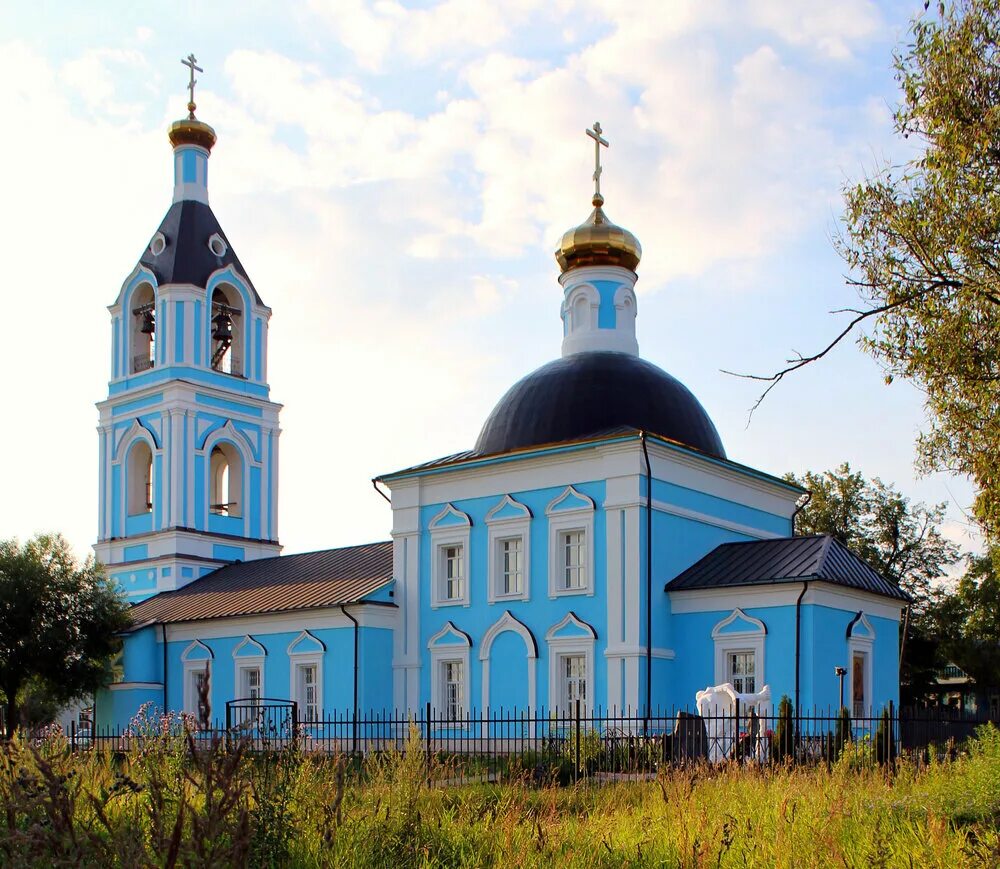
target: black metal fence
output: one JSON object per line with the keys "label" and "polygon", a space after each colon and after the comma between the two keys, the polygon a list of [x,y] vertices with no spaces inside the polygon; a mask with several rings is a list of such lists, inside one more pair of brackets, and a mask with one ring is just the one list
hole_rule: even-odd
{"label": "black metal fence", "polygon": [[[425,756],[429,780],[440,782],[496,781],[516,774],[538,779],[610,781],[649,778],[665,767],[697,763],[786,764],[803,765],[832,764],[844,757],[857,766],[883,765],[903,756],[922,764],[932,756],[955,752],[989,719],[946,708],[898,709],[891,705],[854,719],[844,709],[781,714],[740,708],[714,710],[704,715],[682,710],[658,711],[654,714],[585,709],[580,703],[573,710],[491,711],[486,716],[473,712],[456,716],[441,715],[428,704],[418,712],[331,716],[316,720],[303,720],[294,701],[237,700],[227,704],[225,720],[203,729],[186,719],[198,745],[216,739],[232,743],[237,740],[252,751],[280,750],[293,746],[305,752],[343,755],[359,761],[371,755],[419,751]],[[129,751],[149,735],[129,728],[80,732],[73,727],[67,737],[76,750],[100,747],[113,751]]]}

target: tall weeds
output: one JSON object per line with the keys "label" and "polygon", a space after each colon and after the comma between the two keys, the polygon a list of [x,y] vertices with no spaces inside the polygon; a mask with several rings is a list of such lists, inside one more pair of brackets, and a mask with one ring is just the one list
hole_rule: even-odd
{"label": "tall weeds", "polygon": [[628,866],[976,866],[1000,864],[1000,732],[986,727],[965,749],[921,769],[897,760],[892,772],[856,761],[861,745],[848,748],[831,768],[706,766],[664,771],[656,782],[614,785],[538,786],[531,772],[502,784],[450,786],[454,773],[444,758],[428,757],[415,729],[402,749],[371,756],[359,767],[340,757],[305,753],[292,744],[251,756],[242,744],[201,741],[185,719],[152,719],[142,722],[119,754],[73,754],[58,733],[36,745],[16,740],[0,749],[0,865],[21,867],[106,866],[134,867],[325,866],[574,866],[590,868]]}

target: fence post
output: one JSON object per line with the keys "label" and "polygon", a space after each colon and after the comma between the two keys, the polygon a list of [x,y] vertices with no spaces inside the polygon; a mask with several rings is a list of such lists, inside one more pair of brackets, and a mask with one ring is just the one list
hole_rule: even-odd
{"label": "fence post", "polygon": [[895,736],[895,714],[894,703],[890,698],[889,705],[889,716],[887,734],[886,757],[892,767],[897,755]]}
{"label": "fence post", "polygon": [[429,700],[426,704],[425,733],[426,769],[428,787],[431,787],[431,759],[432,755],[431,746],[431,704]]}
{"label": "fence post", "polygon": [[734,740],[732,752],[732,757],[738,760],[742,760],[740,746],[740,699],[736,697],[734,707],[734,725],[733,738]]}
{"label": "fence post", "polygon": [[581,752],[581,731],[580,698],[577,697],[575,703],[575,734],[576,738],[575,753],[575,763],[574,782],[579,781]]}
{"label": "fence post", "polygon": [[76,751],[76,723],[75,719],[71,719],[70,726],[70,738],[71,750]]}

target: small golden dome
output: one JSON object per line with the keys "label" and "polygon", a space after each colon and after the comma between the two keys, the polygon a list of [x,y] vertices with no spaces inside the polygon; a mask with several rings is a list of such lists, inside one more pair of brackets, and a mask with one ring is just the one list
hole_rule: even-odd
{"label": "small golden dome", "polygon": [[195,118],[192,112],[187,118],[173,122],[168,131],[168,137],[173,147],[184,145],[196,145],[210,151],[218,139],[213,128],[207,124]]}
{"label": "small golden dome", "polygon": [[641,246],[636,236],[628,230],[613,224],[602,210],[603,196],[597,192],[593,199],[594,210],[584,223],[565,232],[555,255],[563,274],[573,268],[588,266],[619,266],[635,271],[641,259]]}

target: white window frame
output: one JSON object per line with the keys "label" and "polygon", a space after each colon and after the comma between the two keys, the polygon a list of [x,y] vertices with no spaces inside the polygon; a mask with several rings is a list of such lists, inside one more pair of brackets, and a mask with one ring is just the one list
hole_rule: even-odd
{"label": "white window frame", "polygon": [[441,719],[445,718],[443,691],[443,664],[457,662],[462,664],[463,683],[462,688],[464,707],[462,714],[456,721],[464,721],[468,719],[471,699],[471,684],[470,661],[471,638],[449,621],[442,629],[432,636],[428,642],[431,664],[431,698],[432,716]]}
{"label": "white window frame", "polygon": [[[208,717],[210,723],[213,705],[212,698],[214,691],[214,675],[213,670],[214,652],[205,644],[198,640],[194,640],[186,648],[181,657],[183,673],[183,707],[185,712],[198,718],[198,699],[194,684],[194,677],[196,673],[204,673],[207,664],[209,683],[209,704]],[[197,651],[205,652],[208,656],[195,659],[190,656]]]}
{"label": "white window frame", "polygon": [[[494,603],[530,599],[530,526],[532,515],[529,508],[514,499],[509,495],[505,495],[503,499],[487,513],[489,562],[488,569],[488,603]],[[517,538],[521,540],[522,587],[520,592],[507,594],[502,589],[504,576],[503,565],[503,542]],[[509,507],[520,512],[521,516],[493,517]]]}
{"label": "white window frame", "polygon": [[[450,606],[470,606],[470,590],[472,582],[470,537],[471,538],[471,518],[448,503],[429,523],[431,542],[431,608]],[[454,598],[445,597],[445,549],[459,545],[462,549],[464,574],[461,595]],[[445,525],[440,524],[446,520],[456,518],[460,521]]]}
{"label": "white window frame", "polygon": [[[726,675],[724,681],[733,684],[734,690],[741,694],[755,694],[759,692],[761,687],[759,683],[759,678],[757,672],[757,649],[748,647],[746,648],[730,648],[725,651],[725,659]],[[747,691],[745,684],[743,690],[738,690],[734,679],[737,677],[732,673],[731,662],[731,658],[735,655],[745,655],[752,656],[754,671],[752,675],[754,682],[752,691]],[[743,674],[739,678],[746,680],[749,674]]]}
{"label": "white window frame", "polygon": [[[720,685],[729,681],[728,654],[735,652],[754,652],[755,661],[755,693],[759,693],[766,684],[765,651],[767,629],[763,621],[747,614],[741,608],[736,608],[726,617],[718,622],[713,628],[712,633],[715,649],[714,674],[715,684]],[[738,620],[749,626],[741,630],[727,631],[726,628]]]}
{"label": "white window frame", "polygon": [[[549,661],[548,674],[548,690],[549,708],[553,712],[558,708],[560,715],[575,715],[575,709],[563,709],[563,690],[562,663],[565,658],[573,656],[584,656],[587,675],[587,699],[581,706],[581,715],[591,716],[594,704],[595,682],[596,677],[595,658],[596,633],[590,625],[580,620],[574,613],[570,612],[560,622],[549,629],[546,634]],[[582,631],[587,635],[580,635],[563,637],[558,634],[571,625],[578,631]]]}
{"label": "white window frame", "polygon": [[[323,700],[324,672],[323,668],[326,648],[324,643],[308,631],[302,631],[290,644],[287,651],[290,664],[290,694],[298,707],[300,723],[308,723],[304,713],[305,707],[304,698],[300,696],[298,672],[301,666],[316,665],[316,693],[317,720],[322,720],[325,714]],[[301,651],[296,651],[297,646],[308,644],[311,648]],[[317,643],[320,648],[316,648]]]}
{"label": "white window frame", "polygon": [[[249,635],[245,635],[243,639],[233,650],[234,668],[234,700],[249,699],[243,696],[243,670],[258,669],[260,674],[259,693],[261,698],[265,697],[264,686],[266,650],[264,646]],[[241,654],[241,651],[248,647],[253,649],[256,654]]]}
{"label": "white window frame", "polygon": [[[862,612],[860,618],[851,625],[851,633],[847,640],[848,659],[847,664],[847,681],[845,703],[854,719],[853,699],[854,695],[854,679],[853,660],[856,654],[864,657],[864,687],[863,712],[861,718],[873,713],[873,659],[875,632],[866,615]],[[867,631],[868,635],[864,636],[856,634],[859,624]]]}
{"label": "white window frame", "polygon": [[[468,656],[444,657],[438,660],[436,665],[438,684],[438,693],[439,701],[436,714],[441,718],[448,721],[461,721],[465,719],[468,706],[468,700],[467,696],[469,679],[467,671],[468,663]],[[458,687],[459,696],[456,709],[453,713],[450,708],[450,702],[445,689],[447,684],[446,675],[448,668],[459,667],[459,680],[455,683]]]}
{"label": "white window frame", "polygon": [[[592,683],[593,675],[588,664],[586,653],[559,652],[558,656],[559,686],[559,697],[565,708],[575,707],[575,701],[569,698],[570,678],[566,671],[568,663],[573,660],[582,661],[583,673],[582,680],[584,697],[582,699],[585,708],[593,689]],[[578,678],[578,684],[582,681]]]}
{"label": "white window frame", "polygon": [[[291,677],[294,681],[293,692],[297,706],[299,724],[311,724],[321,720],[323,716],[322,693],[322,656],[304,654],[293,660]],[[301,681],[301,673],[308,668],[315,668],[315,717],[310,718],[307,713],[309,705],[306,700],[305,694]]]}
{"label": "white window frame", "polygon": [[[549,576],[549,598],[572,595],[584,595],[593,596],[595,592],[595,569],[594,520],[595,506],[593,500],[569,485],[546,509],[549,531]],[[563,588],[565,563],[564,565],[562,537],[566,532],[581,531],[584,535],[584,556],[586,560],[586,581],[580,588]],[[571,498],[580,504],[576,507],[560,509],[561,505]]]}

